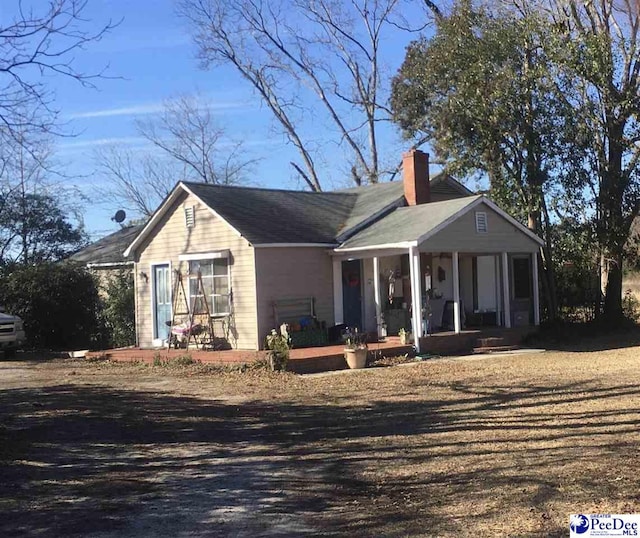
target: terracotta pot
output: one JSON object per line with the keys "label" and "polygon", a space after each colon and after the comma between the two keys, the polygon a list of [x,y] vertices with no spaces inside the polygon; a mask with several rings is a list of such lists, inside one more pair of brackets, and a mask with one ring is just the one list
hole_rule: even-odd
{"label": "terracotta pot", "polygon": [[344,354],[346,361],[350,369],[357,369],[364,368],[366,364],[368,349],[366,348],[360,348],[356,349],[345,349]]}

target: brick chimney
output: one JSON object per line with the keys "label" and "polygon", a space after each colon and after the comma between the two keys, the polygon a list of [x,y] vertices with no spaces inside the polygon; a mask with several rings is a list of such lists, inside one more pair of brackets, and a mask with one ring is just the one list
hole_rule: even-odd
{"label": "brick chimney", "polygon": [[412,148],[411,150],[403,154],[403,172],[404,194],[409,206],[417,205],[431,202],[430,194],[429,173],[429,155],[419,150]]}

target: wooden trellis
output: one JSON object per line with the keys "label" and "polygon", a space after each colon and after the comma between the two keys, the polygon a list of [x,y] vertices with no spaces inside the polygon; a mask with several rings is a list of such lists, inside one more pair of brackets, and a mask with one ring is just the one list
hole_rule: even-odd
{"label": "wooden trellis", "polygon": [[186,290],[182,273],[176,269],[176,274],[173,295],[173,312],[169,342],[169,346],[173,345],[177,347],[182,342],[188,348],[191,342],[197,347],[205,348],[212,345],[214,338],[213,324],[210,313],[209,302],[204,289],[201,272],[197,271],[196,282],[196,289],[190,304]]}

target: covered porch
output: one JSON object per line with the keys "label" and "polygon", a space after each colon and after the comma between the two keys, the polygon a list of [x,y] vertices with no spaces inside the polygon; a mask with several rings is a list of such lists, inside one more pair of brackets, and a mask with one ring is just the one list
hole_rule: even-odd
{"label": "covered porch", "polygon": [[468,330],[525,328],[540,325],[540,313],[538,274],[538,256],[541,240],[485,198],[483,196],[400,209],[370,229],[348,241],[333,252],[334,310],[336,323],[342,323],[377,333],[380,337],[397,335],[403,331],[411,333],[418,352],[429,351],[429,338],[440,333],[459,335]]}

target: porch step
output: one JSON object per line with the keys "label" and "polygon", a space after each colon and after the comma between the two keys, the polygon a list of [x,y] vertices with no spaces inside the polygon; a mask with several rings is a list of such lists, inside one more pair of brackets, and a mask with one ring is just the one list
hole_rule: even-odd
{"label": "porch step", "polygon": [[476,340],[476,346],[483,348],[490,347],[503,346],[508,345],[504,337],[486,337],[484,338],[480,338]]}
{"label": "porch step", "polygon": [[479,354],[499,352],[512,351],[520,349],[520,346],[514,345],[503,345],[501,346],[497,346],[477,347],[473,349],[473,354]]}
{"label": "porch step", "polygon": [[473,353],[487,353],[505,351],[511,351],[519,348],[519,346],[514,344],[514,343],[503,337],[488,337],[477,339],[476,344],[473,350]]}

